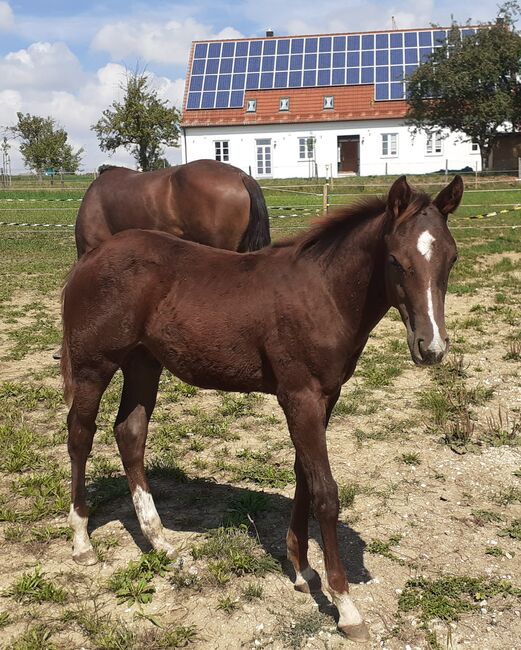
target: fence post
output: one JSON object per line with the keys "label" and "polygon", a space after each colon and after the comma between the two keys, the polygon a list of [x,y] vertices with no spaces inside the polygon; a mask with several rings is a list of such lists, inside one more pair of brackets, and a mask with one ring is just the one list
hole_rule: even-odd
{"label": "fence post", "polygon": [[518,157],[518,180],[521,180],[521,157]]}
{"label": "fence post", "polygon": [[388,163],[386,160],[385,165],[385,176],[389,175],[388,174]]}
{"label": "fence post", "polygon": [[446,159],[445,164],[445,175],[447,178],[448,174],[448,159]]}
{"label": "fence post", "polygon": [[[475,165],[475,187],[477,190],[478,184],[478,163],[476,160]],[[518,160],[520,160],[519,158]]]}
{"label": "fence post", "polygon": [[330,184],[326,183],[323,186],[323,213],[326,214],[328,213],[329,199],[329,185]]}

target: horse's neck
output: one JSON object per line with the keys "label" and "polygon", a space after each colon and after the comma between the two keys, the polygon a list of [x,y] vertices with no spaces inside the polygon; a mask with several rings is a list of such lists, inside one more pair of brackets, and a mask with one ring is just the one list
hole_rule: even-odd
{"label": "horse's neck", "polygon": [[365,338],[390,308],[386,293],[384,268],[385,264],[384,231],[385,216],[382,215],[373,219],[354,231],[338,249],[335,258],[325,271],[331,294],[351,331],[356,331],[361,338]]}

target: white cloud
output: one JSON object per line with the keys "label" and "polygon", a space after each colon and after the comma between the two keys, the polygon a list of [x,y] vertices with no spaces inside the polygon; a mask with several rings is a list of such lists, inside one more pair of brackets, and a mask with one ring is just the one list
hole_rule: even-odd
{"label": "white cloud", "polygon": [[[96,137],[89,127],[100,118],[103,110],[109,107],[112,102],[122,100],[123,96],[122,88],[127,72],[123,65],[109,63],[90,76],[81,71],[75,87],[60,90],[54,88],[55,80],[47,77],[48,87],[36,84],[32,87],[22,84],[21,87],[0,91],[0,135],[3,127],[17,124],[17,111],[43,116],[51,116],[66,129],[71,143],[75,149],[84,148],[83,166],[85,170],[92,170],[110,159],[112,163],[134,167],[135,162],[131,155],[122,148],[111,157],[106,153],[100,151]],[[177,106],[181,105],[184,88],[184,79],[171,79],[150,74],[150,82],[161,98],[169,100]],[[23,161],[14,141],[11,152],[13,172],[24,170]],[[167,158],[173,163],[180,162],[180,151],[169,147],[167,151]],[[0,74],[7,61],[12,61],[14,54],[10,54],[0,61]],[[15,61],[24,60],[24,55],[16,54]],[[38,68],[34,68],[34,74],[38,75]]]}
{"label": "white cloud", "polygon": [[84,75],[80,63],[76,57],[70,50],[65,43],[52,43],[39,42],[31,44],[28,48],[9,53],[0,61],[0,78],[4,87],[11,88],[21,88],[26,87],[31,89],[50,88],[57,90],[76,87],[82,80]]}
{"label": "white cloud", "polygon": [[226,27],[218,33],[214,33],[211,27],[201,24],[190,17],[181,21],[169,21],[165,23],[156,22],[120,21],[105,25],[96,34],[91,45],[94,50],[108,52],[114,60],[121,60],[127,57],[137,57],[142,59],[146,62],[153,62],[186,65],[192,40],[198,40],[214,38],[241,38],[243,34],[231,27]]}
{"label": "white cloud", "polygon": [[0,31],[10,31],[14,26],[14,16],[11,8],[8,2],[0,1]]}

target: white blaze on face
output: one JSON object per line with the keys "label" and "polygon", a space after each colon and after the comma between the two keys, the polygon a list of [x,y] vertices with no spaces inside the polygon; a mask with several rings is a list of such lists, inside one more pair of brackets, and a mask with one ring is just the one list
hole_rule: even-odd
{"label": "white blaze on face", "polygon": [[433,339],[427,347],[429,351],[442,353],[445,352],[446,344],[440,335],[440,333],[434,314],[432,296],[431,283],[429,279],[429,285],[427,291],[427,300],[428,314],[433,331]]}
{"label": "white blaze on face", "polygon": [[432,245],[435,239],[427,229],[419,236],[417,243],[417,250],[424,256],[427,261],[430,261],[432,254]]}

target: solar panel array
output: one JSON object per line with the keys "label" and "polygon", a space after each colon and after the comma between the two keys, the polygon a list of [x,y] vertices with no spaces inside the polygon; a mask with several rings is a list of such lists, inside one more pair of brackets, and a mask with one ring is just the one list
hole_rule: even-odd
{"label": "solar panel array", "polygon": [[[416,31],[364,34],[273,38],[218,42],[196,43],[189,77],[190,81],[186,108],[189,110],[243,108],[245,91],[370,84],[374,84],[376,101],[405,99],[406,79],[430,55],[434,48],[442,45],[447,36],[447,30],[420,30]],[[463,37],[474,34],[475,29],[461,29]]]}

